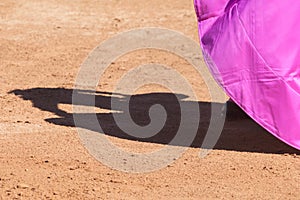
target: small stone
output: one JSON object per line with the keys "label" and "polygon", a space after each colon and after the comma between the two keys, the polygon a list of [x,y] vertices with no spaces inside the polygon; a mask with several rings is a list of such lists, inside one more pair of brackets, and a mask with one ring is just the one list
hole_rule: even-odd
{"label": "small stone", "polygon": [[121,19],[119,18],[114,18],[114,21],[119,22],[121,22]]}
{"label": "small stone", "polygon": [[296,154],[291,155],[294,157],[292,158],[297,158],[299,156]]}
{"label": "small stone", "polygon": [[71,167],[68,169],[72,171],[78,169],[80,167],[78,167],[74,166],[76,167]]}
{"label": "small stone", "polygon": [[17,188],[24,189],[30,188],[29,187],[27,184],[21,183],[17,185]]}

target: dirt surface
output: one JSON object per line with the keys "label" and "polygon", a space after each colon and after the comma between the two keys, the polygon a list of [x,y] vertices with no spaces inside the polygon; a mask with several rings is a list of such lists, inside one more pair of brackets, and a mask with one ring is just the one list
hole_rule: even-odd
{"label": "dirt surface", "polygon": [[150,27],[161,27],[176,30],[197,41],[197,26],[192,1],[172,0],[154,0],[150,1],[128,0],[75,0],[71,1],[61,0],[1,0],[0,5],[0,83],[0,195],[1,199],[300,199],[300,153],[277,140],[233,107],[230,111],[220,139],[212,152],[203,159],[198,156],[208,122],[210,106],[207,88],[200,76],[186,61],[171,54],[154,50],[145,50],[131,53],[120,58],[105,72],[98,86],[97,116],[103,126],[103,132],[114,144],[128,151],[137,152],[147,152],[164,147],[176,133],[179,121],[178,106],[171,93],[166,88],[156,85],[147,85],[139,89],[134,97],[133,117],[139,125],[146,125],[149,121],[145,107],[154,102],[164,104],[170,114],[166,127],[156,136],[139,140],[122,133],[114,122],[108,104],[115,84],[128,70],[144,63],[162,63],[176,69],[190,82],[198,97],[198,101],[189,102],[200,106],[203,120],[193,143],[182,156],[164,168],[149,173],[127,173],[112,169],[93,158],[82,144],[74,125],[72,111],[72,89],[81,64],[92,50],[103,41],[119,33],[133,28]]}

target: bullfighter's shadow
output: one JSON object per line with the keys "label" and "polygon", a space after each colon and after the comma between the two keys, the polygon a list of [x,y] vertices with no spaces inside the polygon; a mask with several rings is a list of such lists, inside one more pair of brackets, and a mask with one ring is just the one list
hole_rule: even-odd
{"label": "bullfighter's shadow", "polygon": [[[180,94],[162,93],[151,93],[134,95],[130,96],[123,94],[115,94],[99,91],[95,92],[86,90],[87,91],[75,91],[85,95],[93,95],[95,98],[95,106],[107,112],[96,113],[97,118],[104,134],[124,139],[161,144],[168,144],[174,137],[178,130],[181,119],[181,114],[180,105],[185,105],[184,108],[196,108],[193,106],[198,106],[200,111],[200,118],[199,127],[195,138],[190,146],[197,148],[203,147],[202,144],[210,123],[211,113],[211,108],[214,103],[193,101],[186,100],[186,96]],[[214,149],[223,150],[230,150],[244,152],[252,152],[282,154],[285,153],[300,154],[298,150],[292,148],[277,139],[270,134],[245,115],[238,107],[230,106],[227,109],[227,115],[222,133]],[[84,118],[89,118],[90,115],[95,115],[95,113],[72,113],[59,108],[59,104],[67,104],[72,105],[72,98],[73,90],[62,88],[34,88],[25,90],[15,90],[10,92],[25,100],[31,101],[34,107],[44,111],[50,112],[58,116],[57,118],[49,118],[44,120],[57,125],[75,127],[74,116],[79,115]],[[135,124],[141,126],[145,126],[152,122],[149,113],[149,109],[156,104],[163,106],[167,114],[163,128],[155,135],[147,138],[139,138],[129,135],[120,129],[115,120],[114,115],[121,116],[127,114],[125,110],[112,109],[111,103],[113,101],[120,105],[129,102],[130,115]],[[94,131],[92,126],[87,123],[82,123],[78,125],[82,128]],[[90,102],[76,102],[82,106],[90,106]],[[180,141],[172,145],[185,146],[185,143]]]}

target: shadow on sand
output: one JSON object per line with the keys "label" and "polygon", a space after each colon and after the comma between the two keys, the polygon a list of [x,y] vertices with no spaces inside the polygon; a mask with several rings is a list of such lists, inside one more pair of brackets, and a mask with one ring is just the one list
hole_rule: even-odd
{"label": "shadow on sand", "polygon": [[[178,129],[181,115],[179,102],[174,94],[168,93],[153,93],[134,95],[131,98],[123,94],[113,95],[107,92],[98,92],[84,91],[81,95],[95,95],[95,106],[108,112],[96,114],[104,133],[108,135],[124,139],[163,144],[168,144],[175,135]],[[272,153],[277,154],[289,153],[294,154],[300,154],[298,150],[292,148],[278,140],[250,119],[246,117],[244,113],[238,108],[234,106],[229,106],[227,111],[229,114],[226,119],[224,128],[220,137],[214,149],[223,150],[228,150],[244,152]],[[70,113],[59,108],[59,104],[67,104],[72,105],[72,94],[73,90],[62,88],[34,88],[25,90],[15,90],[10,92],[25,100],[31,101],[34,107],[44,111],[48,111],[60,117],[56,118],[49,118],[44,120],[57,125],[74,127],[73,113]],[[161,104],[165,109],[167,113],[167,119],[165,124],[159,133],[154,136],[147,138],[136,138],[125,133],[117,125],[111,112],[117,112],[116,115],[124,115],[124,110],[112,110],[111,105],[112,97],[114,101],[122,104],[126,98],[130,98],[130,114],[135,123],[143,127],[151,122],[148,113],[151,106],[155,104]],[[189,101],[185,101],[185,95],[177,95],[181,97],[180,103],[200,106],[201,117],[197,134],[191,146],[197,148],[201,147],[202,143],[207,131],[211,114],[211,107],[212,103]],[[82,124],[80,128],[93,129],[88,125]],[[77,115],[88,116],[92,113],[78,113]],[[179,142],[175,145],[181,146],[185,146]],[[84,106],[84,102],[80,103]]]}

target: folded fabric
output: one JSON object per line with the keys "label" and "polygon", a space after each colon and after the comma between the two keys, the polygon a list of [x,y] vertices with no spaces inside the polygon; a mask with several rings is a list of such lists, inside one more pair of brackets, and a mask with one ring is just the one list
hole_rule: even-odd
{"label": "folded fabric", "polygon": [[200,41],[204,57],[212,74],[215,79],[223,88],[233,101],[237,104],[252,118],[259,124],[275,136],[291,146],[300,150],[300,28],[299,24],[300,14],[300,1],[284,0],[275,0],[271,1],[257,0],[195,0],[195,7],[198,18]]}

